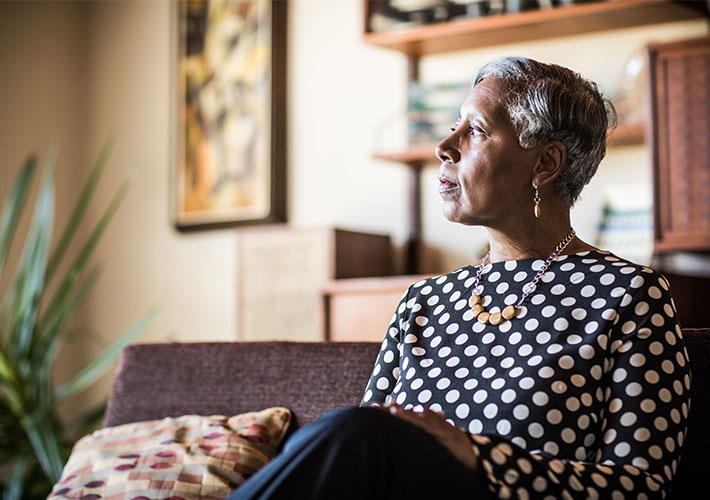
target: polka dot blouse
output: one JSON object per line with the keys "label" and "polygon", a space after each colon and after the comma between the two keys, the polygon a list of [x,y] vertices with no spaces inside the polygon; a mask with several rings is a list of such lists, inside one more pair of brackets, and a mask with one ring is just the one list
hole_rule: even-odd
{"label": "polka dot blouse", "polygon": [[[687,355],[666,279],[651,269],[635,265],[606,252],[594,251],[558,257],[525,301],[514,319],[496,325],[483,325],[475,320],[467,305],[477,268],[472,266],[414,283],[405,293],[392,320],[361,403],[365,406],[393,401],[407,408],[425,407],[443,412],[449,422],[468,431],[489,487],[500,498],[663,498],[679,463],[689,409],[690,376]],[[491,313],[519,300],[522,288],[544,264],[542,259],[528,259],[487,264],[482,271],[483,304]]]}

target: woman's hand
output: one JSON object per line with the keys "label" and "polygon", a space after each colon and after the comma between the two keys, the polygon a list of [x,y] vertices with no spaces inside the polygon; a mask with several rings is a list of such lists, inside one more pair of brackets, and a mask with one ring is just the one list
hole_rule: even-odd
{"label": "woman's hand", "polygon": [[425,408],[420,411],[407,410],[396,404],[392,403],[383,407],[392,414],[419,427],[432,436],[461,462],[466,466],[475,472],[479,472],[479,467],[478,458],[474,452],[469,435],[462,429],[452,425],[444,419],[443,415]]}

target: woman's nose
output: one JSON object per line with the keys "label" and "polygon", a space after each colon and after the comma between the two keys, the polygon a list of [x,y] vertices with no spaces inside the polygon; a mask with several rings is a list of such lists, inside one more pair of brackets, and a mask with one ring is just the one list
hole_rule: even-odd
{"label": "woman's nose", "polygon": [[449,135],[438,144],[435,150],[436,157],[443,162],[448,161],[452,163],[456,163],[459,161],[460,157],[456,144],[455,132],[453,132]]}

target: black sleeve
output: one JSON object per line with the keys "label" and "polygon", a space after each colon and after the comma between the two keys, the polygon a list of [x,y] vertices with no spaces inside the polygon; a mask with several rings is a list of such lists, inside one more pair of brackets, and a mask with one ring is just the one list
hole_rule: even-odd
{"label": "black sleeve", "polygon": [[410,287],[402,297],[388,327],[379,353],[360,405],[383,405],[388,399],[394,387],[399,375],[400,347],[401,332],[406,330],[404,315],[409,297]]}

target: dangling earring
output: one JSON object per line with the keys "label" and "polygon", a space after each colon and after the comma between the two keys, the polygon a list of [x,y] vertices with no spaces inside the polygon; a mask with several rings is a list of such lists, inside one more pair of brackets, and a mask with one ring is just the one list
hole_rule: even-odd
{"label": "dangling earring", "polygon": [[534,205],[534,214],[536,218],[539,218],[541,210],[540,207],[540,201],[539,192],[537,186],[535,186]]}

